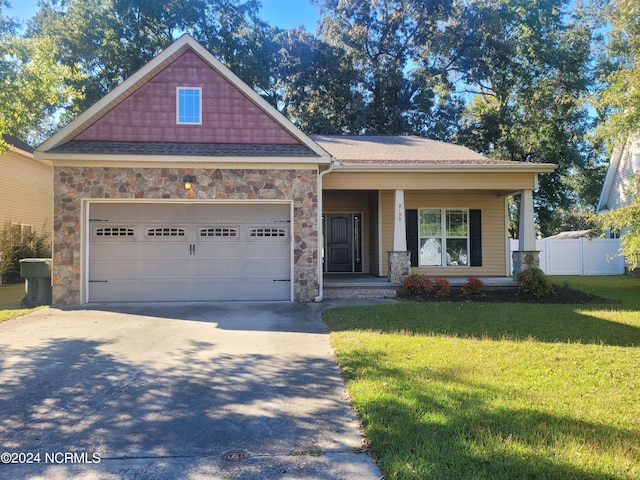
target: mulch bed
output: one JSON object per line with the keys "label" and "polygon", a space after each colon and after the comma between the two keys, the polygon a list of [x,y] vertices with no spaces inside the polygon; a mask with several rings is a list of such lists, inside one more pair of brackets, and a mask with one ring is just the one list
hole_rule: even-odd
{"label": "mulch bed", "polygon": [[545,297],[538,297],[520,292],[517,288],[498,288],[489,290],[485,289],[481,292],[477,294],[468,295],[463,293],[457,287],[452,287],[451,295],[442,297],[437,297],[433,295],[425,296],[410,296],[399,293],[399,297],[404,299],[421,302],[474,302],[497,303],[528,303],[551,304],[611,304],[619,302],[573,289],[563,286],[554,285],[555,294]]}

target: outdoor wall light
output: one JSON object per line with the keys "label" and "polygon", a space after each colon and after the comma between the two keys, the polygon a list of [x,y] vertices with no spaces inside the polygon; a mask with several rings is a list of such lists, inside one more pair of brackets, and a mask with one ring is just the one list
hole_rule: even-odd
{"label": "outdoor wall light", "polygon": [[192,187],[193,182],[196,180],[194,176],[190,175],[185,175],[183,179],[184,186],[185,190],[190,190]]}

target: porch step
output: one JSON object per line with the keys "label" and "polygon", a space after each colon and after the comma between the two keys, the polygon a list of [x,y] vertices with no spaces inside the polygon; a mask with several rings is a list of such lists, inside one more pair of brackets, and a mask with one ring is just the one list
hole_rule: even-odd
{"label": "porch step", "polygon": [[[329,299],[385,298],[397,298],[398,294],[403,288],[400,283],[391,283],[385,278],[362,275],[341,276],[339,275],[325,275],[325,279],[323,288],[324,298]],[[511,277],[481,277],[484,283],[484,288],[488,290],[507,288],[514,288],[516,284]],[[453,289],[458,288],[469,279],[465,277],[447,277]]]}
{"label": "porch step", "polygon": [[368,285],[342,283],[344,284],[325,284],[323,290],[325,299],[348,299],[371,298],[396,298],[398,293],[403,287],[399,284],[392,284],[388,282],[386,284]]}

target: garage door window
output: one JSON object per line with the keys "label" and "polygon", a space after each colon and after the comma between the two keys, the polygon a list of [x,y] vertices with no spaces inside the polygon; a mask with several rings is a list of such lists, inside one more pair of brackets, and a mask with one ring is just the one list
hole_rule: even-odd
{"label": "garage door window", "polygon": [[169,237],[186,237],[186,229],[178,227],[153,227],[147,229],[147,237],[162,237],[164,238]]}
{"label": "garage door window", "polygon": [[130,227],[119,227],[95,227],[94,232],[95,237],[101,238],[108,237],[135,237],[135,229]]}
{"label": "garage door window", "polygon": [[233,238],[238,237],[238,227],[206,227],[204,228],[200,228],[199,232],[199,236],[205,238]]}
{"label": "garage door window", "polygon": [[257,228],[251,228],[249,232],[250,238],[256,238],[260,237],[262,238],[266,237],[275,238],[282,238],[286,237],[286,229],[263,227],[259,227]]}

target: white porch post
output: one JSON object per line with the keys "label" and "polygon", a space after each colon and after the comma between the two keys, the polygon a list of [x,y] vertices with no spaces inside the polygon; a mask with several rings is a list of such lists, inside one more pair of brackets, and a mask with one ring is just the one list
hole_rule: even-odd
{"label": "white porch post", "polygon": [[404,194],[404,190],[395,190],[394,201],[394,225],[392,247],[392,251],[407,251],[406,236],[405,202]]}
{"label": "white porch post", "polygon": [[406,222],[404,190],[395,190],[394,201],[394,213],[392,245],[392,250],[388,252],[388,277],[390,282],[397,283],[407,276],[411,274],[411,267],[410,252],[407,251],[406,234]]}
{"label": "white porch post", "polygon": [[519,251],[536,251],[536,238],[534,216],[533,190],[523,190],[521,193],[520,214],[519,225]]}
{"label": "white porch post", "polygon": [[517,278],[518,273],[532,267],[539,267],[539,253],[536,249],[536,239],[534,215],[533,194],[533,190],[523,190],[521,193],[519,229],[518,251],[513,252],[512,256],[513,264],[513,278]]}

